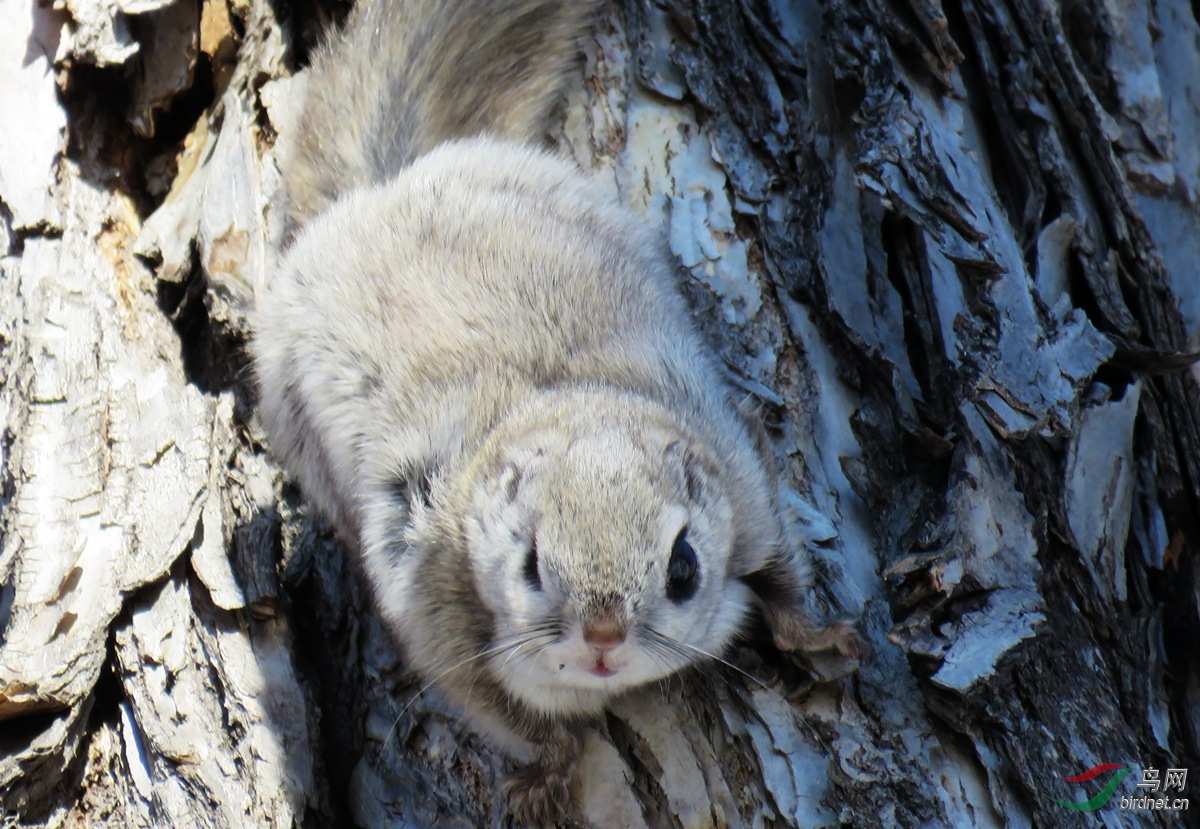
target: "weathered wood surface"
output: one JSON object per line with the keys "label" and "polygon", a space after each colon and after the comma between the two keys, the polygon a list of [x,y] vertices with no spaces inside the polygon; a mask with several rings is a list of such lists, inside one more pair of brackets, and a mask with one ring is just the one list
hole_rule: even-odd
{"label": "weathered wood surface", "polygon": [[[664,232],[702,325],[727,361],[733,381],[764,408],[801,538],[815,559],[814,607],[858,618],[873,651],[852,677],[835,664],[781,665],[771,651],[743,647],[733,660],[761,683],[716,666],[624,701],[590,739],[578,786],[581,826],[1179,826],[1195,814],[1066,810],[1049,799],[1087,800],[1100,786],[1060,780],[1104,761],[1140,769],[1198,767],[1200,407],[1193,357],[1200,348],[1200,26],[1187,2],[970,0],[965,2],[629,0],[600,21],[558,139]],[[0,0],[0,529],[0,804],[4,817],[39,826],[484,826],[500,821],[493,785],[507,763],[457,723],[399,665],[349,561],[271,464],[253,415],[245,355],[246,311],[271,271],[278,234],[276,136],[290,128],[297,70],[318,31],[345,8],[248,0],[68,0],[57,10]]]}

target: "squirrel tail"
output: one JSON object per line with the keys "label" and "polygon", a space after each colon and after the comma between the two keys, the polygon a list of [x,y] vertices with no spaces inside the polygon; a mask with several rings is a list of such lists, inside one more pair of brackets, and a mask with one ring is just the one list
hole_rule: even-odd
{"label": "squirrel tail", "polygon": [[292,233],[348,190],[388,180],[417,157],[445,141],[486,133],[523,143],[536,142],[544,132],[546,118],[558,98],[564,78],[577,55],[595,0],[359,0],[344,26],[315,55],[307,82],[303,109],[285,158],[288,194],[288,225]]}

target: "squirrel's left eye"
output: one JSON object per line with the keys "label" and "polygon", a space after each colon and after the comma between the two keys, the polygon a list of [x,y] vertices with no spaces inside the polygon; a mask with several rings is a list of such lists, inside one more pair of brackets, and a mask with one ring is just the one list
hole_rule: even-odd
{"label": "squirrel's left eye", "polygon": [[531,540],[529,550],[527,551],[525,561],[523,567],[523,575],[526,581],[532,589],[540,591],[542,587],[538,565],[538,555],[535,540]]}
{"label": "squirrel's left eye", "polygon": [[686,539],[686,527],[675,540],[668,566],[667,598],[677,602],[686,601],[694,596],[699,586],[699,569],[695,552]]}

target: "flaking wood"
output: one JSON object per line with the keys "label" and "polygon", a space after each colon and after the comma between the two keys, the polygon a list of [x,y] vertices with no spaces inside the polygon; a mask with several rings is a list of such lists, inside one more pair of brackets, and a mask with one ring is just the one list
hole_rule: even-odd
{"label": "flaking wood", "polygon": [[[1200,396],[1193,362],[1200,343],[1200,144],[1200,27],[1188,2],[840,2],[632,0],[606,7],[555,136],[585,167],[598,170],[657,226],[679,262],[697,318],[768,425],[796,528],[816,561],[815,610],[856,618],[872,649],[856,674],[829,660],[789,665],[764,645],[623,702],[590,738],[579,784],[580,826],[1179,826],[1192,812],[1070,811],[1051,800],[1087,801],[1101,785],[1061,780],[1108,761],[1134,769],[1118,792],[1134,797],[1142,769],[1199,768],[1197,545],[1200,541]],[[491,826],[501,821],[493,783],[508,765],[425,695],[396,659],[349,558],[273,466],[255,421],[245,358],[246,310],[270,274],[278,235],[276,137],[287,130],[306,49],[344,6],[259,0],[69,0],[56,10],[0,0],[0,623],[0,820],[36,826]]]}

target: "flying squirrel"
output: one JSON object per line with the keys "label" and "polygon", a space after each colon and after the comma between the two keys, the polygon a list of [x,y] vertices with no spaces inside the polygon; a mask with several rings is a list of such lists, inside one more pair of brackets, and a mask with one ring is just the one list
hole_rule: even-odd
{"label": "flying squirrel", "polygon": [[361,0],[311,62],[299,124],[282,154],[290,242],[254,315],[252,349],[262,419],[273,451],[309,499],[359,553],[379,611],[411,666],[464,711],[472,725],[524,762],[504,780],[508,807],[519,824],[551,823],[565,808],[583,726],[618,695],[723,652],[757,606],[780,650],[857,652],[860,640],[847,622],[818,626],[803,611],[804,562],[785,540],[774,479],[751,424],[731,399],[715,358],[695,330],[662,243],[607,185],[543,146],[546,123],[577,57],[595,3],[576,0]]}

